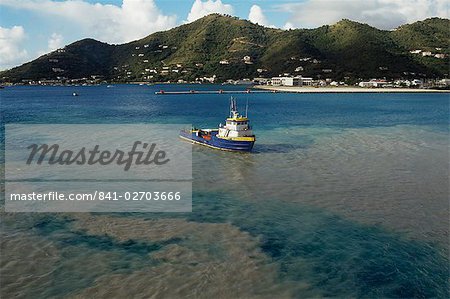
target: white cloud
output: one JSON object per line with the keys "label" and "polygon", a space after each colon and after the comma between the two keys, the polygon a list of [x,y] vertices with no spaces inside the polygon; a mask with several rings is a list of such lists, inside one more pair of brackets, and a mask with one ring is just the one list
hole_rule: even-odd
{"label": "white cloud", "polygon": [[56,33],[52,33],[52,34],[48,41],[48,47],[49,51],[53,51],[63,46],[63,36],[60,34]]}
{"label": "white cloud", "polygon": [[383,29],[392,29],[400,25],[436,16],[440,17],[449,18],[448,4],[448,0],[367,0],[363,1],[355,0],[344,0],[340,1],[322,0],[308,0],[301,3],[289,3],[278,5],[278,8],[285,12],[291,13],[291,18],[287,21],[296,27],[305,27],[310,28],[333,23],[345,18],[365,23]]}
{"label": "white cloud", "polygon": [[296,27],[290,22],[286,22],[284,26],[283,27],[284,30],[294,29]]}
{"label": "white cloud", "polygon": [[271,26],[269,23],[260,6],[256,5],[253,5],[250,9],[249,15],[248,18],[251,22],[264,26]]}
{"label": "white cloud", "polygon": [[68,0],[64,1],[40,0],[24,0],[20,1],[14,0],[0,0],[0,4],[5,5],[19,9],[25,9],[45,15],[60,17],[63,22],[74,24],[77,28],[88,36],[103,41],[111,43],[120,43],[127,42],[144,37],[149,34],[158,31],[169,29],[176,25],[176,16],[168,16],[163,14],[156,5],[154,0],[123,0],[121,6],[109,4],[89,3],[84,0]]}
{"label": "white cloud", "polygon": [[212,13],[233,14],[233,8],[231,5],[222,3],[221,0],[209,0],[205,1],[199,0],[195,0],[187,17],[187,22],[192,22],[200,18]]}
{"label": "white cloud", "polygon": [[14,26],[10,28],[0,27],[0,69],[6,69],[24,62],[28,56],[27,50],[23,49],[22,45],[26,37],[25,31],[22,26]]}
{"label": "white cloud", "polygon": [[48,40],[48,45],[47,49],[43,50],[37,52],[38,55],[36,56],[40,56],[46,54],[55,50],[63,47],[64,45],[63,40],[63,36],[60,34],[56,33],[52,33]]}

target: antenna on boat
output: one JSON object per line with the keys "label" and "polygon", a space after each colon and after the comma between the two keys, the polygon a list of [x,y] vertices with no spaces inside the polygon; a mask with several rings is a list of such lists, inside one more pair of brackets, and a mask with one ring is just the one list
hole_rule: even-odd
{"label": "antenna on boat", "polygon": [[247,97],[246,107],[246,111],[245,115],[246,119],[248,116],[248,107],[249,101]]}
{"label": "antenna on boat", "polygon": [[230,100],[230,115],[229,113],[230,117],[232,117],[233,105],[233,98],[231,95]]}
{"label": "antenna on boat", "polygon": [[234,116],[237,112],[237,106],[236,101],[231,95],[230,102],[230,117],[234,117]]}

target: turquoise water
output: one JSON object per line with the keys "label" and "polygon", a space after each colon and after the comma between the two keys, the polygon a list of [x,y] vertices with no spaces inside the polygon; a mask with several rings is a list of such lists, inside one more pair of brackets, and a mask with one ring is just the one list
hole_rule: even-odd
{"label": "turquoise water", "polygon": [[[448,230],[449,226],[449,161],[448,157],[449,127],[449,97],[445,94],[246,94],[237,96],[241,109],[248,98],[250,105],[250,116],[257,138],[253,154],[229,153],[193,146],[193,212],[184,214],[10,214],[2,212],[2,297],[112,297],[140,297],[267,298],[342,297],[447,298],[449,294]],[[124,85],[109,88],[105,86],[83,87],[12,87],[0,91],[3,123],[192,123],[199,127],[214,127],[224,120],[228,109],[228,95],[155,96],[156,90],[219,89],[223,86],[142,86]],[[71,97],[72,92],[78,92],[81,97]]]}

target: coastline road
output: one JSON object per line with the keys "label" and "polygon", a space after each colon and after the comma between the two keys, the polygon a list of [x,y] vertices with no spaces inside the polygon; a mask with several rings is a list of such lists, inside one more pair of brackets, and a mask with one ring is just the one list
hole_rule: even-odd
{"label": "coastline road", "polygon": [[425,89],[413,88],[373,88],[351,87],[305,87],[275,86],[256,85],[252,88],[282,92],[305,93],[450,93],[450,90]]}

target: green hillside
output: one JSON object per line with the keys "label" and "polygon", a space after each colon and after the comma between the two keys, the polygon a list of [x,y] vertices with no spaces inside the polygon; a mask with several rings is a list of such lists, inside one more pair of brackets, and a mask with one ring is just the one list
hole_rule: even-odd
{"label": "green hillside", "polygon": [[0,77],[5,81],[17,82],[26,79],[38,80],[43,79],[54,79],[58,77],[79,78],[101,75],[107,80],[122,81],[146,80],[150,81],[193,80],[199,77],[216,75],[219,80],[260,77],[270,77],[285,73],[296,74],[317,78],[350,79],[381,77],[393,78],[406,77],[442,77],[448,75],[449,65],[448,56],[442,59],[409,53],[411,50],[418,49],[444,54],[448,54],[450,20],[434,18],[402,26],[392,31],[379,30],[368,25],[347,20],[314,29],[283,30],[267,28],[233,17],[212,14],[189,24],[183,25],[167,31],[154,33],[142,39],[121,45],[110,45],[90,39],[81,40],[16,68],[0,73]]}
{"label": "green hillside", "polygon": [[398,44],[407,49],[425,49],[432,50],[438,47],[443,47],[448,53],[448,48],[450,44],[450,28],[449,19],[431,18],[423,21],[419,21],[411,24],[401,26],[391,33],[391,34]]}

